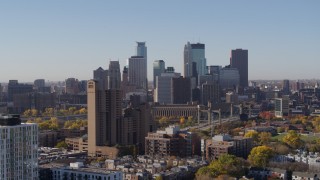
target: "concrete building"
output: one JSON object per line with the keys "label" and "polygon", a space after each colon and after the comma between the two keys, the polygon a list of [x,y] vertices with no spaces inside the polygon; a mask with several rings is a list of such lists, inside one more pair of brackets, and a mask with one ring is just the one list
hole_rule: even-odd
{"label": "concrete building", "polygon": [[236,49],[231,51],[230,63],[230,67],[233,68],[237,68],[239,72],[240,77],[240,81],[239,84],[242,88],[247,87],[248,87],[248,50],[238,49]]}
{"label": "concrete building", "polygon": [[119,61],[110,61],[109,65],[108,76],[108,89],[120,89],[121,81],[120,66]]}
{"label": "concrete building", "polygon": [[108,74],[108,70],[105,70],[101,67],[99,67],[99,68],[93,71],[93,79],[97,81],[98,83],[99,81],[99,89],[102,90],[107,89],[108,85],[108,77],[107,79]]}
{"label": "concrete building", "polygon": [[85,167],[82,162],[76,162],[74,163],[70,163],[70,167],[63,167],[53,168],[52,170],[52,174],[53,180],[66,180],[81,179],[94,180],[98,179],[103,180],[122,180],[123,176],[122,172],[118,171],[106,171],[105,169],[99,168],[95,168]]}
{"label": "concrete building", "polygon": [[163,131],[158,131],[155,133],[148,133],[148,135],[145,140],[145,154],[147,155],[154,156],[158,156],[162,157],[167,156],[174,156],[183,157],[192,156],[192,133],[190,132],[184,132],[179,130],[181,129],[177,126],[169,126]]}
{"label": "concrete building", "polygon": [[162,116],[168,117],[172,116],[177,117],[182,117],[180,116],[187,117],[191,116],[195,117],[198,117],[199,110],[202,110],[204,107],[197,104],[181,104],[173,105],[175,104],[169,105],[162,105],[156,104],[152,106],[152,116],[155,117],[164,117]]}
{"label": "concrete building", "polygon": [[220,90],[219,86],[217,82],[209,83],[207,82],[201,85],[201,101],[203,105],[207,106],[208,104],[208,102],[216,104],[220,101]]}
{"label": "concrete building", "polygon": [[21,123],[20,115],[1,115],[0,118],[0,179],[18,179],[31,180],[38,179],[38,140],[38,124],[27,124]]}
{"label": "concrete building", "polygon": [[188,41],[184,48],[184,77],[193,77],[198,78],[198,75],[205,75],[207,72],[206,60],[205,55],[205,44],[198,43],[196,44],[190,44]]}
{"label": "concrete building", "polygon": [[229,103],[238,104],[238,94],[234,93],[236,92],[229,91],[231,92],[227,92],[226,95],[226,103]]}
{"label": "concrete building", "polygon": [[220,155],[225,154],[230,154],[234,155],[238,157],[242,157],[246,159],[250,152],[253,147],[254,147],[252,138],[247,138],[239,136],[232,137],[229,135],[215,135],[211,140],[207,140],[205,150],[206,148],[206,159],[209,160],[213,160],[218,159]]}
{"label": "concrete building", "polygon": [[8,92],[8,100],[9,102],[13,101],[13,96],[17,94],[24,94],[33,92],[33,85],[27,84],[22,84],[18,83],[18,80],[9,80],[7,94]]}
{"label": "concrete building", "polygon": [[147,63],[146,58],[145,58],[142,56],[131,56],[128,60],[128,78],[129,82],[131,85],[135,85],[138,89],[139,88],[147,89]]}
{"label": "concrete building", "polygon": [[65,80],[65,93],[68,94],[78,94],[80,92],[79,89],[79,83],[78,79],[74,78],[69,78]]}
{"label": "concrete building", "polygon": [[173,100],[172,101],[173,104],[186,104],[191,101],[191,80],[190,78],[180,77],[178,78],[173,78],[172,81],[172,96]]}
{"label": "concrete building", "polygon": [[124,114],[120,124],[120,138],[119,136],[120,141],[119,144],[124,145],[135,145],[137,149],[137,152],[140,153],[144,152],[145,138],[147,136],[148,132],[152,132],[155,131],[156,127],[151,115],[150,105],[147,103],[142,103],[131,107],[124,110]]}
{"label": "concrete building", "polygon": [[282,91],[284,95],[290,95],[290,89],[291,91],[290,86],[290,81],[286,79],[284,81],[283,79],[282,86]]}
{"label": "concrete building", "polygon": [[168,72],[164,73],[162,73],[161,76],[157,76],[156,79],[156,88],[154,92],[154,102],[157,102],[161,104],[172,104],[173,102],[172,83],[172,79],[174,78],[178,78],[182,75],[180,73]]}
{"label": "concrete building", "polygon": [[277,98],[273,99],[275,100],[275,116],[278,117],[288,116],[289,112],[289,97],[288,95],[284,95],[284,96],[281,97],[283,98]]}
{"label": "concrete building", "polygon": [[27,109],[37,109],[38,111],[42,111],[46,108],[51,108],[55,107],[56,103],[56,94],[54,93],[25,93],[23,94],[17,94],[13,95],[13,112],[18,113],[20,113],[26,110]]}
{"label": "concrete building", "polygon": [[40,88],[45,87],[45,80],[43,79],[36,79],[34,82],[34,86],[36,89]]}
{"label": "concrete building", "polygon": [[165,72],[165,62],[162,60],[155,60],[153,63],[153,87],[154,89],[157,88],[156,83],[156,77],[162,76],[160,75]]}
{"label": "concrete building", "polygon": [[235,89],[239,86],[240,82],[239,70],[235,68],[222,68],[220,71],[220,76],[219,74],[220,80],[221,81],[219,81],[221,89]]}
{"label": "concrete building", "polygon": [[45,131],[40,131],[39,134],[39,147],[54,147],[57,143],[58,136],[58,132],[57,131],[47,130],[43,130]]}
{"label": "concrete building", "polygon": [[118,135],[119,123],[122,115],[121,90],[98,90],[99,83],[91,79],[88,83],[88,144],[88,154],[94,156],[98,153],[96,151],[98,146],[113,146],[119,142],[119,133]]}

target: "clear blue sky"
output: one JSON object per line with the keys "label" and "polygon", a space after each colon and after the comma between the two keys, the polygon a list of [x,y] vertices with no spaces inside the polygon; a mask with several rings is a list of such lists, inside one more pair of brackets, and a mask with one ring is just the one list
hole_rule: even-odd
{"label": "clear blue sky", "polygon": [[83,80],[92,78],[92,71],[100,66],[106,69],[110,60],[119,60],[122,68],[128,57],[135,54],[135,41],[146,41],[148,49],[148,71],[149,79],[152,80],[152,62],[157,59],[164,59],[167,66],[174,66],[178,72],[182,72],[183,54],[183,48],[187,41],[206,43],[206,56],[208,65],[225,65],[229,63],[230,50],[237,48],[249,49],[249,79],[292,79],[319,78],[320,57],[320,0],[277,0],[265,1],[247,0],[243,1],[233,0],[223,0],[219,1],[211,0],[174,0],[152,1],[148,0],[126,1],[96,1],[74,0],[36,1],[32,0],[24,1],[10,1],[0,0],[0,82],[6,82],[10,79],[17,79],[22,82],[31,81],[38,78],[44,78],[51,81],[64,80],[69,77],[73,77]]}

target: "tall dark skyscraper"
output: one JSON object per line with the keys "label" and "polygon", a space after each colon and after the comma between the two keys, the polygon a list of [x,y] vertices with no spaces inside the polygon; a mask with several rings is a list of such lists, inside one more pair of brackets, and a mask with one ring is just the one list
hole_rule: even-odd
{"label": "tall dark skyscraper", "polygon": [[289,95],[290,93],[290,81],[286,79],[284,80],[283,81],[282,86],[282,90],[284,95]]}
{"label": "tall dark skyscraper", "polygon": [[97,81],[98,82],[99,82],[98,86],[99,85],[98,89],[100,90],[104,90],[107,89],[108,83],[107,78],[108,74],[108,70],[105,70],[101,67],[99,67],[99,68],[93,71],[93,79]]}
{"label": "tall dark skyscraper", "polygon": [[180,77],[178,78],[172,78],[172,88],[171,93],[172,91],[173,104],[185,104],[191,101],[191,79],[189,78]]}
{"label": "tall dark skyscraper", "polygon": [[120,89],[121,79],[120,66],[119,61],[110,61],[108,75],[108,89]]}
{"label": "tall dark skyscraper", "polygon": [[248,50],[238,49],[234,49],[236,50],[232,50],[231,53],[230,64],[231,68],[237,68],[239,71],[240,77],[240,81],[239,85],[242,87],[248,87]]}

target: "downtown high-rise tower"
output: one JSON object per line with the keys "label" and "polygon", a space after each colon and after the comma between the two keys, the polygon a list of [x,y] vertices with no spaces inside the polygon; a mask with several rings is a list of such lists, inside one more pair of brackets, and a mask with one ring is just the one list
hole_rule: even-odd
{"label": "downtown high-rise tower", "polygon": [[194,44],[190,44],[189,42],[185,45],[184,50],[184,77],[196,77],[196,78],[200,75],[205,75],[207,72],[207,65],[205,55],[205,44],[198,43]]}
{"label": "downtown high-rise tower", "polygon": [[238,49],[236,49],[231,51],[230,63],[230,67],[233,68],[237,68],[239,72],[240,78],[239,86],[243,88],[246,87],[248,87],[248,50]]}

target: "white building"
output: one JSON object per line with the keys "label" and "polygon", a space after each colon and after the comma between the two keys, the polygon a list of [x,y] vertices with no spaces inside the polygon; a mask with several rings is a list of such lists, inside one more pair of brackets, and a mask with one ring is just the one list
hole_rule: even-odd
{"label": "white building", "polygon": [[287,116],[289,112],[289,96],[287,95],[285,95],[281,98],[275,98],[275,115],[276,117],[280,117]]}
{"label": "white building", "polygon": [[31,180],[38,179],[38,151],[37,153],[38,145],[38,124],[27,124],[21,123],[20,115],[0,115],[0,179],[18,179]]}
{"label": "white building", "polygon": [[96,180],[122,180],[123,178],[123,173],[119,171],[107,171],[106,169],[96,168],[92,168],[84,167],[82,162],[77,162],[75,163],[70,163],[69,167],[54,168],[52,169],[53,175],[52,173],[53,180],[66,180],[77,179]]}

